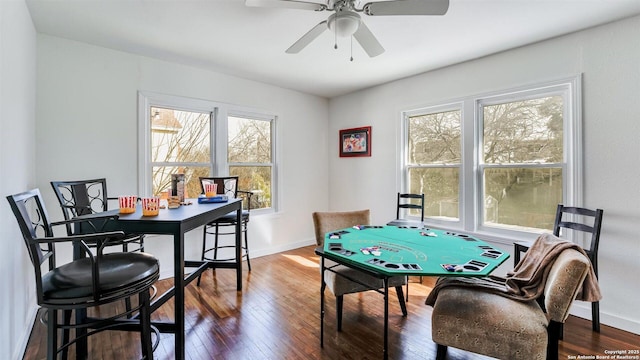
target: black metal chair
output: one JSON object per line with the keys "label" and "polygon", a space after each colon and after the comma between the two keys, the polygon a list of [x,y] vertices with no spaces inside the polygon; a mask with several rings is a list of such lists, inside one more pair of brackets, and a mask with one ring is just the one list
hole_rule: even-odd
{"label": "black metal chair", "polygon": [[[107,193],[106,178],[71,181],[52,181],[51,184],[62,210],[63,214],[65,220],[70,220],[78,216],[91,214],[108,211],[108,200],[117,200],[117,198],[108,198]],[[126,234],[112,243],[114,245],[121,245],[124,252],[133,251],[144,252],[144,234]],[[66,226],[68,235],[73,235],[74,231],[71,224],[67,222]],[[135,248],[129,250],[129,244],[135,244]],[[89,244],[92,248],[96,244]]]}
{"label": "black metal chair", "polygon": [[[397,193],[397,202],[396,219],[386,224],[390,226],[405,227],[415,227],[419,228],[423,227],[424,217],[424,194]],[[420,221],[407,218],[408,213],[412,210],[420,210]],[[407,303],[409,298],[409,281],[406,282],[406,292],[405,296]],[[420,276],[420,281],[422,284],[422,276]]]}
{"label": "black metal chair", "polygon": [[[49,222],[45,206],[39,190],[33,190],[6,197],[19,225],[33,265],[38,305],[46,309],[43,315],[43,322],[47,324],[47,359],[55,359],[61,351],[62,357],[67,358],[69,345],[76,344],[79,358],[85,356],[87,337],[103,330],[123,330],[140,332],[142,356],[146,359],[153,359],[152,331],[156,333],[156,346],[159,339],[157,330],[150,325],[150,290],[153,284],[159,277],[159,267],[158,260],[149,254],[138,252],[134,253],[120,252],[103,254],[104,248],[124,234],[120,231],[77,235],[60,237],[54,236],[52,227],[56,225],[66,225],[81,221],[72,219],[56,223]],[[138,306],[121,314],[105,318],[91,318],[86,316],[87,309],[138,295]],[[76,246],[82,246],[88,256],[62,265],[56,263],[55,245],[72,242]],[[122,318],[138,311],[139,322],[127,319],[125,324],[118,323]],[[58,347],[58,330],[63,331],[62,344]],[[58,317],[59,310],[63,312],[64,319],[61,324]],[[71,325],[71,314],[76,311],[76,321]],[[42,271],[43,262],[48,262],[48,271]],[[75,328],[75,338],[70,340],[70,331]],[[92,253],[89,243],[97,244]]]}
{"label": "black metal chair", "polygon": [[[591,262],[596,277],[598,277],[598,250],[603,214],[603,209],[598,209],[594,210],[578,207],[569,207],[559,204],[557,208],[553,231],[554,236],[561,236],[561,229],[573,230],[577,235],[583,233],[590,237],[589,247],[582,247]],[[527,251],[533,242],[523,242],[514,242],[514,265],[520,262],[520,254]],[[592,329],[596,332],[600,332],[599,308],[599,302],[592,302]],[[566,214],[574,217],[569,219],[563,217]]]}
{"label": "black metal chair", "polygon": [[[424,194],[397,193],[397,202],[396,219],[386,224],[392,226],[421,227],[422,227],[424,220]],[[420,214],[420,221],[406,218],[411,210],[419,210]]]}
{"label": "black metal chair", "polygon": [[[201,260],[218,261],[231,261],[235,259],[227,257],[222,258],[218,258],[218,254],[219,250],[227,248],[235,248],[235,237],[232,244],[228,244],[221,245],[220,240],[220,235],[235,235],[236,220],[237,212],[231,212],[205,225],[203,231],[203,236]],[[217,195],[226,195],[230,198],[238,198],[239,195],[243,200],[243,208],[241,216],[241,231],[244,238],[244,244],[242,247],[242,257],[246,258],[248,270],[251,271],[247,234],[248,225],[251,207],[251,200],[252,192],[238,189],[239,181],[239,176],[230,176],[226,177],[200,177],[201,190],[204,195],[204,182],[211,181],[217,184]],[[207,235],[214,235],[214,243],[213,247],[207,248]],[[200,276],[196,284],[199,285],[201,278]],[[206,255],[213,252],[213,256]]]}

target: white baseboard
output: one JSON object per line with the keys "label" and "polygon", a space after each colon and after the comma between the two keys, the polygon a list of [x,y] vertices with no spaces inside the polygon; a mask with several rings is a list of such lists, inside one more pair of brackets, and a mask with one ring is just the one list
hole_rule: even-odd
{"label": "white baseboard", "polygon": [[[601,325],[605,325],[640,335],[640,323],[636,321],[631,320],[612,315],[602,311],[602,305],[600,308],[600,321]],[[591,320],[591,302],[575,301],[572,305],[570,312],[571,315],[586,319]]]}
{"label": "white baseboard", "polygon": [[266,249],[261,249],[257,251],[251,249],[251,258],[255,258],[274,254],[295,249],[312,245],[316,244],[314,237],[306,240],[286,244],[279,246]]}

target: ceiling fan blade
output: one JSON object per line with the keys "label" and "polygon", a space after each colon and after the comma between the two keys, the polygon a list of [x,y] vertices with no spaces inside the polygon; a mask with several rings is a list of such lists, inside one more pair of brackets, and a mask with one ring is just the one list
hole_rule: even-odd
{"label": "ceiling fan blade", "polygon": [[448,10],[449,4],[449,0],[400,0],[396,1],[391,1],[371,2],[364,5],[363,10],[366,15],[374,16],[391,15],[444,15]]}
{"label": "ceiling fan blade", "polygon": [[318,2],[311,1],[289,0],[245,0],[245,5],[251,7],[278,8],[300,9],[305,10],[310,10],[319,11],[324,10],[327,8],[326,4]]}
{"label": "ceiling fan blade", "polygon": [[305,34],[290,47],[285,51],[286,53],[293,54],[300,52],[304,48],[326,30],[328,29],[327,22],[326,20],[318,24]]}
{"label": "ceiling fan blade", "polygon": [[361,22],[357,31],[353,35],[365,51],[370,57],[374,57],[384,53],[385,50],[373,34],[365,24],[364,22]]}

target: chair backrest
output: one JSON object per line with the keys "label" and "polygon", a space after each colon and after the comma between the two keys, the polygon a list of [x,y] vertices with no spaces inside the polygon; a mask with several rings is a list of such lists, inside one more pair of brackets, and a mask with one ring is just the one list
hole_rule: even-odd
{"label": "chair backrest", "polygon": [[38,189],[34,189],[23,193],[7,196],[7,199],[17,221],[34,268],[36,282],[38,301],[39,305],[43,301],[42,280],[42,271],[41,266],[45,261],[49,260],[49,270],[55,268],[55,247],[52,242],[38,243],[37,239],[44,237],[53,237],[52,231],[42,197]]}
{"label": "chair backrest", "polygon": [[407,193],[403,194],[398,192],[397,197],[397,206],[396,219],[401,219],[400,215],[401,209],[405,209],[407,213],[412,210],[420,210],[420,221],[424,221],[424,194],[413,194]]}
{"label": "chair backrest", "polygon": [[565,321],[569,314],[570,307],[582,285],[586,277],[591,265],[589,259],[575,249],[566,249],[557,257],[551,268],[546,281],[544,293],[544,302],[547,315],[551,320],[561,323]]}
{"label": "chair backrest", "polygon": [[[71,181],[52,181],[51,184],[62,210],[65,220],[69,220],[78,216],[101,212],[108,210],[108,203],[106,183],[106,178]],[[67,224],[67,232],[70,236],[72,231],[71,225]]]}
{"label": "chair backrest", "polygon": [[370,225],[370,209],[363,210],[342,212],[315,212],[312,214],[315,231],[316,243],[319,247],[323,245],[325,234],[332,231],[350,227],[357,225]]}
{"label": "chair backrest", "polygon": [[222,195],[226,195],[230,197],[236,198],[238,194],[238,186],[239,176],[229,176],[227,177],[200,177],[201,193],[204,194],[204,181],[213,181],[217,186],[217,194]]}
{"label": "chair backrest", "polygon": [[[594,267],[594,271],[597,276],[597,253],[599,245],[599,240],[601,229],[603,213],[602,209],[591,210],[591,209],[576,207],[569,207],[559,204],[557,208],[553,234],[560,237],[562,229],[568,229],[585,233],[590,236],[590,241],[589,245],[583,248],[589,257]],[[574,216],[573,218],[567,219],[566,213]]]}

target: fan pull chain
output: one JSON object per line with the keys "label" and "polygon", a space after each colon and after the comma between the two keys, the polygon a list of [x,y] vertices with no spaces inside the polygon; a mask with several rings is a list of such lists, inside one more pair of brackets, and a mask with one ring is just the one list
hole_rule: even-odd
{"label": "fan pull chain", "polygon": [[351,36],[351,48],[350,50],[351,52],[350,60],[352,63],[353,59],[353,36]]}
{"label": "fan pull chain", "polygon": [[337,43],[337,30],[334,31],[335,36],[334,45],[334,49],[337,49],[338,48]]}

